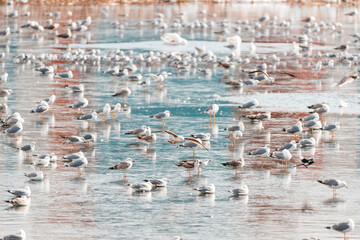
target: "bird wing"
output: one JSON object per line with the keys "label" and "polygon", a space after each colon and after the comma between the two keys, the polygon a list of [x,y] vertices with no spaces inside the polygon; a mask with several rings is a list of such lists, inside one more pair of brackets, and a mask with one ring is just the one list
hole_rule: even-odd
{"label": "bird wing", "polygon": [[252,152],[252,155],[260,155],[265,153],[266,152],[266,148],[262,148],[258,149]]}
{"label": "bird wing", "polygon": [[271,77],[265,72],[261,70],[257,70],[255,71],[249,72],[249,74],[258,73],[258,72],[262,73],[268,77],[269,78]]}
{"label": "bird wing", "polygon": [[20,127],[15,125],[15,126],[12,127],[6,130],[6,132],[12,134],[10,133],[15,133],[19,131],[21,128]]}
{"label": "bird wing", "polygon": [[127,161],[122,161],[124,162],[121,162],[115,165],[114,168],[117,169],[126,169],[130,167],[131,163]]}
{"label": "bird wing", "polygon": [[202,143],[195,139],[187,137],[185,137],[184,140],[190,141],[196,144],[201,146],[206,150],[209,152],[209,151]]}
{"label": "bird wing", "polygon": [[165,130],[160,132],[164,132],[170,135],[175,138],[179,136],[178,135],[168,130]]}
{"label": "bird wing", "polygon": [[328,180],[324,180],[323,182],[325,185],[332,186],[338,186],[338,184],[339,184],[337,180],[333,179],[326,179]]}
{"label": "bird wing", "polygon": [[68,166],[73,167],[79,167],[84,164],[84,160],[80,159],[78,160],[77,160],[68,164]]}
{"label": "bird wing", "polygon": [[342,232],[343,231],[351,227],[349,225],[347,222],[343,222],[338,224],[332,226],[332,227],[334,230]]}

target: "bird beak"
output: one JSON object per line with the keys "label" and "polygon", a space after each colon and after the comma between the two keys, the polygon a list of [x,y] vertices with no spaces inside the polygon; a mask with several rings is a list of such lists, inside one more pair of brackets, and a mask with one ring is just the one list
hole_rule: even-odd
{"label": "bird beak", "polygon": [[167,180],[167,182],[170,182],[170,180]]}
{"label": "bird beak", "polygon": [[344,186],[348,189],[350,188],[346,185]]}

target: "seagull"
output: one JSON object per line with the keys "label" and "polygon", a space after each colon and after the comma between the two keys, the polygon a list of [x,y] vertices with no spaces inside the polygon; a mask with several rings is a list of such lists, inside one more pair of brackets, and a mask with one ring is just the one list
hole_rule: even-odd
{"label": "seagull", "polygon": [[248,186],[246,185],[244,185],[241,187],[229,190],[227,191],[233,194],[233,196],[244,196],[248,195],[249,191]]}
{"label": "seagull", "polygon": [[177,144],[177,148],[179,148],[179,143],[183,142],[184,140],[185,142],[185,137],[181,136],[183,135],[178,135],[168,130],[164,130],[159,132],[164,132],[172,136],[174,138],[170,140],[168,140],[168,143],[173,144]]}
{"label": "seagull", "polygon": [[14,189],[8,190],[8,192],[16,196],[16,197],[20,197],[24,196],[29,197],[31,195],[31,191],[29,186],[24,187],[26,188],[20,189]]}
{"label": "seagull", "polygon": [[215,188],[214,184],[211,183],[211,184],[206,185],[195,188],[193,189],[199,191],[201,195],[202,194],[214,194],[215,192]]}
{"label": "seagull", "polygon": [[63,156],[63,160],[64,159],[68,161],[71,161],[80,159],[84,157],[84,155],[82,151],[79,151],[81,152],[66,154],[68,155]]}
{"label": "seagull", "polygon": [[124,161],[122,161],[114,166],[109,168],[109,169],[114,170],[119,170],[123,171],[124,177],[125,180],[127,176],[126,173],[126,171],[130,169],[135,161],[130,158],[128,158]]}
{"label": "seagull", "polygon": [[355,224],[353,220],[349,218],[347,222],[342,222],[334,225],[330,227],[331,226],[325,227],[328,229],[334,229],[336,231],[344,233],[344,240],[346,240],[349,238],[346,238],[346,233],[353,231],[355,227]]}
{"label": "seagull", "polygon": [[272,157],[278,159],[282,161],[285,161],[285,166],[287,166],[287,162],[292,158],[292,155],[289,150],[285,149],[284,150],[277,152],[275,152],[271,153],[270,157]]}
{"label": "seagull", "polygon": [[12,135],[15,136],[15,141],[17,141],[17,136],[21,133],[23,129],[23,126],[20,120],[19,122],[18,122],[14,125],[4,131],[4,133],[8,135]]}
{"label": "seagull", "polygon": [[73,78],[73,74],[72,71],[69,71],[65,73],[59,73],[55,74],[55,76],[61,78],[65,79],[69,79]]}
{"label": "seagull", "polygon": [[301,121],[299,121],[294,125],[293,125],[290,127],[286,129],[287,128],[283,128],[283,131],[290,133],[293,133],[295,137],[294,141],[295,140],[297,140],[297,136],[296,135],[297,133],[301,133],[303,129],[302,130],[302,125]]}
{"label": "seagull", "polygon": [[196,134],[191,134],[191,137],[202,140],[203,141],[210,141],[211,136],[212,137],[210,133],[194,133]]}
{"label": "seagull", "polygon": [[6,128],[10,128],[9,127],[13,126],[18,123],[24,123],[24,120],[18,112],[14,112],[14,113],[8,116],[0,122],[2,122],[4,124],[0,127]]}
{"label": "seagull", "polygon": [[249,109],[256,108],[259,104],[258,100],[256,99],[252,99],[254,100],[245,103],[239,106],[238,107],[238,108],[243,109]]}
{"label": "seagull", "polygon": [[125,98],[131,95],[131,90],[127,87],[121,89],[120,90],[111,96],[115,97],[119,97],[123,98],[123,102],[125,105]]}
{"label": "seagull", "polygon": [[187,44],[187,40],[181,37],[179,34],[175,33],[165,33],[164,35],[159,38],[166,44],[169,45],[185,45]]}
{"label": "seagull", "polygon": [[31,143],[31,144],[23,146],[24,147],[18,148],[18,149],[25,152],[27,156],[35,150],[36,143],[34,142]]}
{"label": "seagull", "polygon": [[191,181],[191,171],[193,171],[195,169],[196,165],[200,165],[198,163],[199,160],[198,159],[194,160],[196,159],[191,159],[189,160],[183,161],[178,163],[177,166],[182,167],[187,171],[189,172],[189,178]]}
{"label": "seagull", "polygon": [[85,98],[80,99],[77,103],[76,103],[68,107],[71,108],[77,108],[81,110],[82,113],[82,108],[84,108],[88,106],[88,100]]}
{"label": "seagull", "polygon": [[83,115],[77,118],[77,120],[80,120],[89,122],[89,127],[91,127],[90,121],[91,123],[91,121],[95,122],[97,117],[97,113],[94,111],[90,114]]}
{"label": "seagull", "polygon": [[330,131],[332,134],[332,140],[334,137],[334,131],[338,131],[340,129],[341,123],[337,122],[333,124],[329,124],[325,126],[322,128],[321,129],[321,130]]}
{"label": "seagull", "polygon": [[26,196],[21,196],[23,197],[17,197],[10,200],[4,201],[11,204],[15,207],[24,206],[25,206],[29,205],[31,201],[29,200],[31,199]]}
{"label": "seagull", "polygon": [[300,143],[298,143],[300,147],[312,147],[316,145],[316,141],[314,137],[312,137],[308,139],[303,139],[298,142]]}
{"label": "seagull", "polygon": [[311,130],[312,134],[314,130],[318,130],[322,128],[322,124],[321,121],[317,120],[311,120],[303,124],[303,126],[308,128]]}
{"label": "seagull", "polygon": [[241,168],[245,165],[245,162],[243,158],[242,157],[239,159],[230,161],[221,163],[223,166],[227,166],[235,170],[235,176],[239,175],[238,174],[238,169]]}
{"label": "seagull", "polygon": [[[48,154],[44,154],[37,157],[40,159],[44,159],[48,157],[49,158],[49,162],[55,162],[57,161],[57,157],[55,153],[52,153]],[[36,156],[35,154],[34,156]]]}
{"label": "seagull", "polygon": [[321,106],[317,108],[316,108],[311,112],[309,113],[317,113],[321,115],[323,115],[329,112],[330,110],[330,109],[329,105],[325,104],[326,105]]}
{"label": "seagull", "polygon": [[151,128],[145,125],[142,125],[141,128],[136,129],[125,133],[125,135],[135,135],[137,137],[146,136],[151,134]]}
{"label": "seagull", "polygon": [[65,164],[65,167],[74,167],[78,168],[78,174],[80,175],[84,174],[81,172],[81,168],[83,168],[87,166],[88,162],[87,158],[86,157],[82,157],[84,158],[81,158],[72,162],[68,163]]}
{"label": "seagull", "polygon": [[45,98],[41,101],[44,101],[49,105],[55,104],[54,103],[56,99],[56,96],[54,95],[49,96],[51,97]]}
{"label": "seagull", "polygon": [[35,71],[38,71],[45,75],[49,75],[54,73],[54,69],[53,66],[45,67],[44,65],[43,67],[35,68]]}
{"label": "seagull", "polygon": [[44,173],[40,171],[40,172],[25,173],[25,176],[30,178],[30,180],[37,181],[42,181],[44,178]]}
{"label": "seagull", "polygon": [[88,133],[82,136],[82,139],[83,137],[85,143],[88,143],[88,147],[90,147],[90,144],[91,142],[94,143],[97,141],[97,134],[96,132],[94,133]]}
{"label": "seagull", "polygon": [[333,197],[337,197],[335,196],[340,194],[336,193],[336,189],[338,189],[344,187],[348,188],[348,187],[345,181],[338,180],[334,179],[327,179],[325,180],[317,180],[318,182],[327,186],[328,186],[328,187],[333,189]]}
{"label": "seagull", "polygon": [[162,126],[164,127],[166,125],[165,120],[169,118],[170,118],[170,114],[171,112],[167,110],[166,111],[159,113],[158,113],[154,115],[150,116],[150,118],[154,118],[157,119],[162,120]]}
{"label": "seagull", "polygon": [[149,182],[155,187],[166,187],[168,182],[169,182],[169,180],[165,178],[160,178],[162,179],[146,179],[143,181],[148,182]]}
{"label": "seagull", "polygon": [[106,121],[106,117],[111,111],[111,107],[109,103],[106,103],[104,107],[102,108],[96,109],[95,111],[97,114],[102,116],[102,122],[104,123]]}
{"label": "seagull", "polygon": [[209,114],[210,118],[210,122],[212,120],[216,120],[215,116],[216,114],[219,110],[219,106],[217,104],[213,104],[211,105],[203,112]]}
{"label": "seagull", "polygon": [[143,183],[139,183],[131,184],[130,187],[136,191],[134,192],[150,192],[152,190],[153,186],[154,185],[150,182],[145,182]]}
{"label": "seagull", "polygon": [[24,240],[26,239],[26,235],[24,230],[21,229],[18,233],[14,234],[7,235],[2,237],[1,239],[6,240]]}
{"label": "seagull", "polygon": [[65,85],[66,88],[72,90],[72,92],[84,92],[84,88],[85,89],[83,84],[78,84],[80,85],[76,85],[68,86],[70,85]]}
{"label": "seagull", "polygon": [[320,119],[319,114],[315,112],[315,113],[309,115],[301,119],[298,120],[300,121],[307,121],[318,120]]}
{"label": "seagull", "polygon": [[[341,87],[344,85],[349,84],[351,83],[359,77],[358,75],[351,75],[355,73],[350,73],[350,74],[343,77],[337,85],[336,85],[338,90],[340,90],[340,86]],[[359,73],[359,72],[360,71],[356,72]]]}
{"label": "seagull", "polygon": [[197,168],[198,174],[199,176],[201,172],[201,168],[202,168],[206,167],[211,160],[207,159],[197,159],[199,160],[195,161],[195,165],[193,165]]}
{"label": "seagull", "polygon": [[115,114],[120,112],[121,110],[121,105],[122,104],[118,103],[114,105],[109,106],[111,107],[111,111],[110,111],[112,115],[112,118],[115,119],[116,117],[116,115]]}
{"label": "seagull", "polygon": [[56,36],[58,37],[67,39],[65,38],[71,38],[72,34],[71,35],[71,30],[69,29],[68,28],[66,33],[62,33],[58,35]]}
{"label": "seagull", "polygon": [[8,109],[8,105],[6,103],[2,103],[1,105],[0,103],[0,113],[6,113]]}
{"label": "seagull", "polygon": [[155,133],[151,133],[150,135],[140,136],[138,136],[139,141],[146,141],[149,145],[149,151],[151,151],[151,143],[155,142],[157,138],[157,137]]}
{"label": "seagull", "polygon": [[209,152],[209,150],[205,147],[200,139],[186,138],[185,137],[186,142],[178,146],[188,148],[192,150],[193,150],[193,159],[195,159],[195,150],[200,146],[202,147]]}
{"label": "seagull", "polygon": [[269,120],[271,117],[271,112],[267,111],[269,112],[263,113],[259,113],[255,115],[247,115],[246,118],[251,120],[252,121],[258,121],[256,120],[260,121]]}
{"label": "seagull", "polygon": [[2,90],[0,89],[0,98],[6,98],[12,94],[14,92],[10,89],[8,89]]}
{"label": "seagull", "polygon": [[315,163],[313,160],[313,158],[303,158],[302,160],[301,158],[302,164],[297,165],[294,167],[302,166],[306,166],[304,167],[309,168],[307,167]]}
{"label": "seagull", "polygon": [[238,121],[240,122],[236,125],[231,126],[224,129],[225,130],[229,132],[238,131],[243,132],[245,130],[244,123],[240,121]]}
{"label": "seagull", "polygon": [[309,109],[315,109],[313,110],[320,108],[325,107],[323,106],[327,105],[327,102],[321,102],[323,103],[319,103],[313,104],[308,106]]}
{"label": "seagull", "polygon": [[46,175],[45,171],[45,167],[47,167],[50,163],[50,158],[51,157],[47,156],[46,157],[41,159],[39,158],[34,164],[35,166],[40,168],[40,172],[41,171],[41,169],[44,174],[45,175]]}
{"label": "seagull", "polygon": [[232,141],[232,146],[235,146],[236,141],[240,139],[243,135],[244,134],[240,131],[239,130],[235,131],[231,131],[228,135],[229,136],[224,137]]}
{"label": "seagull", "polygon": [[49,110],[49,106],[47,102],[45,101],[41,101],[39,105],[34,108],[31,112],[32,113],[40,113],[42,118],[43,115],[41,115]]}
{"label": "seagull", "polygon": [[67,140],[67,142],[66,140],[63,144],[69,143],[73,145],[76,144],[81,144],[85,142],[85,139],[83,137],[77,136],[60,136],[63,138]]}
{"label": "seagull", "polygon": [[297,146],[296,141],[294,140],[290,141],[292,142],[286,143],[283,145],[277,148],[276,150],[279,151],[286,149],[290,151],[295,150]]}
{"label": "seagull", "polygon": [[6,82],[8,78],[8,74],[6,71],[4,74],[0,76],[0,84],[2,84]]}
{"label": "seagull", "polygon": [[270,156],[270,144],[266,144],[264,147],[260,148],[249,153],[248,155],[264,156],[270,157],[268,156]]}

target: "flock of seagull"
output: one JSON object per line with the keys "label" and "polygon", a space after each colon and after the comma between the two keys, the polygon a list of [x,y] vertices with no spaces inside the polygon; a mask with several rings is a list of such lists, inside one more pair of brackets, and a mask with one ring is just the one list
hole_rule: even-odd
{"label": "flock of seagull", "polygon": [[[218,56],[211,51],[204,48],[196,48],[194,53],[164,51],[139,53],[116,50],[103,53],[99,50],[66,49],[61,55],[48,53],[37,56],[25,53],[18,55],[13,61],[18,64],[33,64],[35,70],[41,75],[52,76],[58,79],[72,79],[74,76],[72,72],[57,73],[50,61],[59,60],[65,63],[90,64],[111,67],[101,72],[113,80],[118,79],[122,87],[110,96],[123,101],[112,105],[108,102],[101,108],[88,110],[89,101],[83,96],[87,89],[84,84],[65,86],[70,93],[80,93],[79,100],[68,107],[80,113],[75,121],[86,121],[90,130],[97,123],[99,115],[103,124],[110,119],[116,119],[118,114],[127,107],[126,103],[131,94],[136,94],[131,86],[136,84],[147,89],[154,81],[160,90],[172,74],[186,73],[195,67],[201,75],[211,74],[211,69],[217,68],[225,72],[224,83],[232,88],[247,88],[250,95],[259,84],[276,84],[276,79],[268,74],[266,63],[255,65],[256,61],[266,61],[266,56],[257,53],[255,43],[251,44],[250,55],[239,57],[237,53],[241,45],[240,33],[253,34],[256,30],[267,27],[288,29],[292,22],[285,20],[279,23],[276,17],[264,16],[251,23],[246,20],[231,22],[224,20],[217,23],[206,18],[206,11],[200,11],[201,18],[189,23],[185,22],[183,12],[171,20],[170,26],[166,25],[164,14],[158,13],[150,23],[139,22],[136,26],[143,27],[147,24],[154,28],[165,31],[161,38],[165,45],[187,45],[187,40],[181,37],[178,31],[204,31],[204,29],[214,29],[214,33],[226,36],[226,46],[231,54],[227,56]],[[303,166],[307,168],[315,162],[313,158],[301,158],[301,163],[292,165],[287,164],[294,159],[292,153],[296,148],[315,147],[317,141],[313,135],[314,131],[329,131],[333,140],[341,125],[339,122],[325,124],[325,115],[331,111],[328,102],[320,102],[307,107],[312,110],[309,115],[299,119],[294,119],[297,123],[282,130],[294,136],[294,140],[286,143],[272,150],[269,143],[248,153],[249,158],[274,159],[281,162],[281,168],[287,168]],[[177,147],[191,150],[193,154],[192,158],[176,164],[188,171],[190,181],[194,170],[199,175],[211,160],[197,158],[196,149],[202,149],[208,152],[212,135],[208,133],[195,133],[187,137],[166,128],[166,120],[170,119],[171,111],[165,110],[149,117],[149,121],[158,120],[162,123],[161,128],[155,130],[146,125],[140,126],[136,129],[129,130],[124,134],[133,136],[140,142],[148,143],[148,151],[150,151],[159,134],[166,134],[172,137],[168,143]],[[268,60],[272,63],[278,63],[282,56],[306,57],[311,56],[317,61],[311,68],[316,73],[323,67],[331,67],[337,64],[353,64],[358,58],[347,51],[352,45],[339,46],[334,53],[312,53],[311,35],[314,39],[319,31],[331,31],[341,35],[342,31],[342,24],[332,23],[316,22],[315,18],[304,19],[305,24],[303,35],[298,36],[298,41],[293,43],[292,51],[271,56]],[[88,164],[88,160],[82,151],[78,151],[78,146],[88,146],[89,148],[97,142],[97,132],[93,131],[84,135],[63,136],[63,144],[71,144],[75,150],[59,158],[55,153],[35,155],[36,141],[18,148],[26,154],[26,158],[37,156],[33,165],[40,170],[24,174],[32,181],[42,181],[46,176],[46,169],[50,163],[61,160],[66,167],[77,168],[80,176]],[[44,27],[36,21],[27,20],[18,30],[8,27],[0,33],[2,38],[27,31],[40,32],[48,31],[49,35],[59,39],[71,39],[73,33],[90,31],[92,21],[90,16],[84,20],[74,21],[70,20],[65,24],[66,32],[57,33],[62,23],[47,20]],[[20,135],[27,130],[23,128],[24,120],[18,111],[11,113],[13,107],[7,104],[7,99],[15,92],[5,88],[9,73],[2,73],[0,80],[0,97],[3,101],[0,106],[1,128],[5,137],[14,138],[16,146]],[[235,107],[237,111],[244,113],[245,121],[241,121],[224,129],[233,147],[242,140],[247,122],[259,122],[264,129],[265,122],[271,120],[271,112],[252,113],[262,104],[255,98]],[[149,192],[155,188],[168,186],[169,178],[147,179],[143,182],[128,184],[135,192]],[[5,202],[16,206],[25,206],[30,204],[31,189],[27,186],[23,188],[8,190],[15,197]],[[28,111],[42,119],[57,100],[55,94],[40,100],[35,107]],[[145,75],[138,71],[138,65],[150,66],[161,62],[172,68],[173,72],[162,71]],[[338,179],[326,179],[317,181],[332,189],[334,199],[338,194],[336,190],[348,186],[345,181]],[[124,179],[135,162],[132,158],[128,158],[109,168],[123,172]],[[354,221],[350,219],[328,228],[344,233],[344,240],[347,233],[354,229]],[[237,159],[220,163],[224,166],[234,169],[236,177],[245,164],[243,155]],[[335,85],[339,89],[345,85],[351,83],[358,78],[358,71],[351,71]],[[218,104],[212,104],[202,112],[209,115],[210,122],[215,122],[220,108]],[[249,194],[249,187],[244,184],[228,191],[235,196],[245,196]],[[215,194],[215,184],[211,183],[194,189],[201,194]],[[7,235],[1,239],[26,239],[26,233],[22,230],[18,234]],[[112,27],[121,30],[127,27],[125,23],[111,22]],[[19,12],[15,9],[7,18],[19,18]],[[294,74],[283,72],[288,78],[296,78]],[[46,13],[59,19],[60,13]],[[352,34],[356,41],[360,40],[360,34]],[[301,138],[306,130],[310,138]],[[24,12],[23,17],[29,18],[32,14]],[[6,53],[0,53],[2,60],[6,57]],[[352,18],[357,12],[346,14]],[[106,14],[106,7],[101,11]],[[69,18],[73,14],[68,12]],[[172,32],[165,32],[171,28]]]}

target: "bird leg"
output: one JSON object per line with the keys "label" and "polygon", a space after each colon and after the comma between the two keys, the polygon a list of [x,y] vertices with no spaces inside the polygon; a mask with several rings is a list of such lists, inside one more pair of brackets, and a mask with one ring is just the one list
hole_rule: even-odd
{"label": "bird leg", "polygon": [[106,121],[105,116],[102,116],[102,123],[105,123]]}
{"label": "bird leg", "polygon": [[297,143],[299,140],[299,139],[296,134],[294,135],[294,139]]}
{"label": "bird leg", "polygon": [[189,181],[191,181],[191,171],[189,171]]}
{"label": "bird leg", "polygon": [[123,99],[123,105],[125,105],[126,99],[125,101],[125,96]]}
{"label": "bird leg", "polygon": [[113,112],[112,117],[112,119],[116,119],[117,117]]}
{"label": "bird leg", "polygon": [[332,142],[334,139],[334,132],[332,132]]}
{"label": "bird leg", "polygon": [[195,160],[195,154],[196,156],[195,151],[195,150],[193,150],[193,160]]}
{"label": "bird leg", "polygon": [[200,167],[198,167],[198,177],[200,175],[201,171]]}
{"label": "bird leg", "polygon": [[166,125],[165,120],[162,120],[162,126],[164,127]]}
{"label": "bird leg", "polygon": [[215,113],[213,113],[213,120],[216,120]]}
{"label": "bird leg", "polygon": [[123,174],[125,180],[127,176],[126,174],[126,170],[125,171],[124,169]]}
{"label": "bird leg", "polygon": [[151,151],[151,143],[149,143],[149,151]]}

